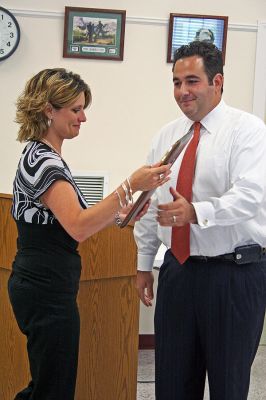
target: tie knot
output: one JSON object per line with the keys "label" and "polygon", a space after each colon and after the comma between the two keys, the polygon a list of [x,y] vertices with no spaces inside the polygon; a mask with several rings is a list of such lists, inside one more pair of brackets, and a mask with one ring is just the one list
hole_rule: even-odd
{"label": "tie knot", "polygon": [[198,121],[194,123],[194,132],[200,131],[201,123]]}
{"label": "tie knot", "polygon": [[200,133],[201,123],[199,122],[195,122],[194,125],[193,138],[198,141],[199,139]]}

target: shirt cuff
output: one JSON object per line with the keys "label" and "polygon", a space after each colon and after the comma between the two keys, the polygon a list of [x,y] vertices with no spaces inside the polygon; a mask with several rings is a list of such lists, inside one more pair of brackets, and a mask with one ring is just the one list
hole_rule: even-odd
{"label": "shirt cuff", "polygon": [[157,255],[148,255],[138,254],[137,264],[138,266],[138,271],[152,271],[154,263],[155,257]]}
{"label": "shirt cuff", "polygon": [[213,206],[210,202],[192,202],[192,204],[195,210],[197,218],[197,222],[199,226],[203,229],[208,228],[215,225],[215,214]]}

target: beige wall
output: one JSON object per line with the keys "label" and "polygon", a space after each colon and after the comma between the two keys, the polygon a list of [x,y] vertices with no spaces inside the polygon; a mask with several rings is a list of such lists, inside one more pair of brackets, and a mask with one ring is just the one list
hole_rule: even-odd
{"label": "beige wall", "polygon": [[[172,96],[171,65],[166,63],[168,20],[170,12],[223,15],[229,15],[229,27],[227,43],[225,75],[226,79],[224,97],[226,101],[237,107],[252,111],[255,55],[256,51],[257,19],[266,19],[265,0],[228,1],[218,2],[209,1],[199,2],[188,0],[184,3],[171,0],[161,1],[157,0],[140,2],[131,0],[99,0],[89,4],[89,7],[121,9],[127,9],[124,62],[108,61],[64,59],[62,55],[64,12],[64,5],[88,6],[87,0],[69,3],[62,0],[48,0],[42,3],[31,0],[2,0],[0,5],[13,11],[17,18],[21,28],[21,41],[18,49],[11,57],[0,63],[0,81],[1,105],[0,109],[2,153],[0,159],[0,192],[11,193],[13,179],[18,159],[23,146],[16,142],[17,127],[14,122],[15,112],[15,102],[27,79],[42,68],[60,66],[79,72],[91,86],[93,93],[93,104],[87,112],[88,122],[83,125],[79,138],[64,145],[64,156],[74,170],[102,170],[110,172],[110,191],[135,168],[144,163],[152,136],[162,125],[179,114]],[[47,16],[42,12],[52,12]]]}

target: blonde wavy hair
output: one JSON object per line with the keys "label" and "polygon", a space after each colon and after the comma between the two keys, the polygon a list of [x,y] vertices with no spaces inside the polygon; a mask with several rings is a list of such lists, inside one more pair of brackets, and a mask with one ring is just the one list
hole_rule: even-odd
{"label": "blonde wavy hair", "polygon": [[23,142],[33,140],[40,140],[49,127],[49,121],[44,111],[49,103],[56,109],[59,109],[71,105],[79,95],[80,93],[84,92],[85,98],[85,103],[84,108],[88,107],[92,99],[91,92],[89,86],[81,79],[79,75],[61,68],[55,68],[53,69],[44,69],[34,76],[27,82],[24,90],[18,99],[16,104],[17,108],[16,117],[15,121],[20,125],[17,140]]}

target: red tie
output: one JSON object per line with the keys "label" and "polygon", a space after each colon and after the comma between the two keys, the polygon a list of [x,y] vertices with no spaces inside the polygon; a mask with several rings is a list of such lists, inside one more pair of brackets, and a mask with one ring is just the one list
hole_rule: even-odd
{"label": "red tie", "polygon": [[[193,137],[188,146],[183,157],[178,176],[176,188],[177,192],[178,192],[190,202],[191,202],[192,198],[192,185],[194,176],[195,166],[196,152],[200,134],[200,122],[194,122],[194,130]],[[190,255],[190,225],[189,223],[181,227],[172,227],[172,239],[171,248],[172,252],[181,265],[185,262]]]}

